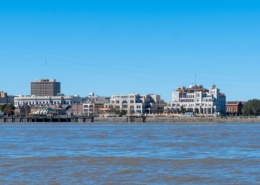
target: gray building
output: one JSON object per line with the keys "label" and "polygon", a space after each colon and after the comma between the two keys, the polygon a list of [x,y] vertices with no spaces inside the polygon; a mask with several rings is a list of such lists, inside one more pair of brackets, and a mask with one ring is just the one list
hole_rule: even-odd
{"label": "gray building", "polygon": [[9,95],[5,92],[1,91],[0,94],[0,105],[4,104],[8,104],[9,103],[14,105],[14,99],[16,96]]}
{"label": "gray building", "polygon": [[34,82],[31,82],[31,95],[40,96],[58,96],[56,95],[60,94],[60,82],[56,82],[56,80],[54,79],[38,79]]}

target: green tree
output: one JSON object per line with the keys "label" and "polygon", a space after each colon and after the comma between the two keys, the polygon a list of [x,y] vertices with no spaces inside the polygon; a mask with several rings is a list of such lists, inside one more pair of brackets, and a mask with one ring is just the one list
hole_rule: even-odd
{"label": "green tree", "polygon": [[256,99],[251,99],[253,100],[250,100],[243,106],[242,111],[243,115],[260,115],[260,100]]}
{"label": "green tree", "polygon": [[185,114],[186,111],[184,107],[182,106],[180,106],[180,108],[179,113],[184,114]]}
{"label": "green tree", "polygon": [[4,110],[7,104],[4,104],[0,106],[0,111],[3,112],[4,112]]}
{"label": "green tree", "polygon": [[13,115],[14,113],[15,107],[11,104],[6,104],[4,107],[3,111],[5,115]]}
{"label": "green tree", "polygon": [[127,113],[127,111],[125,110],[116,110],[115,113],[116,114],[120,116],[126,115]]}

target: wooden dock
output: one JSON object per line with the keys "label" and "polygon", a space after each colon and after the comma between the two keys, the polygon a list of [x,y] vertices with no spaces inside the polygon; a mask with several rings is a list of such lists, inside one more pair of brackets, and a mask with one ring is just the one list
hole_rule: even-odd
{"label": "wooden dock", "polygon": [[40,117],[4,117],[0,118],[0,122],[94,122],[94,117],[77,117],[59,116],[44,116]]}

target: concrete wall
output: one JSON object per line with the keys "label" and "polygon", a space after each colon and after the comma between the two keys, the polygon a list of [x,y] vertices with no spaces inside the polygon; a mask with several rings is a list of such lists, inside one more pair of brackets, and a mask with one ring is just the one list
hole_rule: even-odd
{"label": "concrete wall", "polygon": [[[260,123],[260,118],[255,118],[235,117],[226,117],[222,118],[218,117],[217,118],[213,117],[189,117],[181,116],[183,117],[163,116],[148,116],[144,118],[144,122],[149,123],[227,123],[231,122],[236,123],[242,122],[247,123],[253,122],[258,123]],[[111,122],[116,123],[137,122],[142,122],[143,118],[142,120],[139,116],[138,118],[131,117],[95,117],[93,122]],[[0,118],[0,122],[26,122],[31,121],[30,119],[26,119],[26,118],[22,119],[18,118]],[[71,120],[71,122],[91,122],[91,119],[85,119],[87,120],[79,119],[77,120]],[[66,122],[68,120],[64,119],[63,118],[62,122]]]}
{"label": "concrete wall", "polygon": [[[222,118],[216,117],[218,118],[212,117],[184,117],[162,116],[148,116],[145,118],[145,122],[150,123],[216,123],[241,122],[246,122],[244,123],[251,122],[255,122],[260,123],[260,119],[258,118],[254,118],[234,117],[228,117]],[[114,122],[118,123],[123,122],[132,122],[126,117],[100,117],[96,118],[95,116],[94,122]],[[135,122],[141,122],[141,119],[136,119]]]}
{"label": "concrete wall", "polygon": [[94,122],[116,122],[120,123],[121,122],[128,122],[127,119],[127,117],[95,117],[94,120]]}

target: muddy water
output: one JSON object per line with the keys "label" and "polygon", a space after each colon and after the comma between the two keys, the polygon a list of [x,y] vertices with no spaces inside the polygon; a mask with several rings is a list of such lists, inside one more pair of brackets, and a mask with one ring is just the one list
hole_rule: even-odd
{"label": "muddy water", "polygon": [[0,184],[260,184],[260,124],[254,123],[206,124],[174,124],[158,123],[154,124],[98,123],[9,123],[0,123]]}

